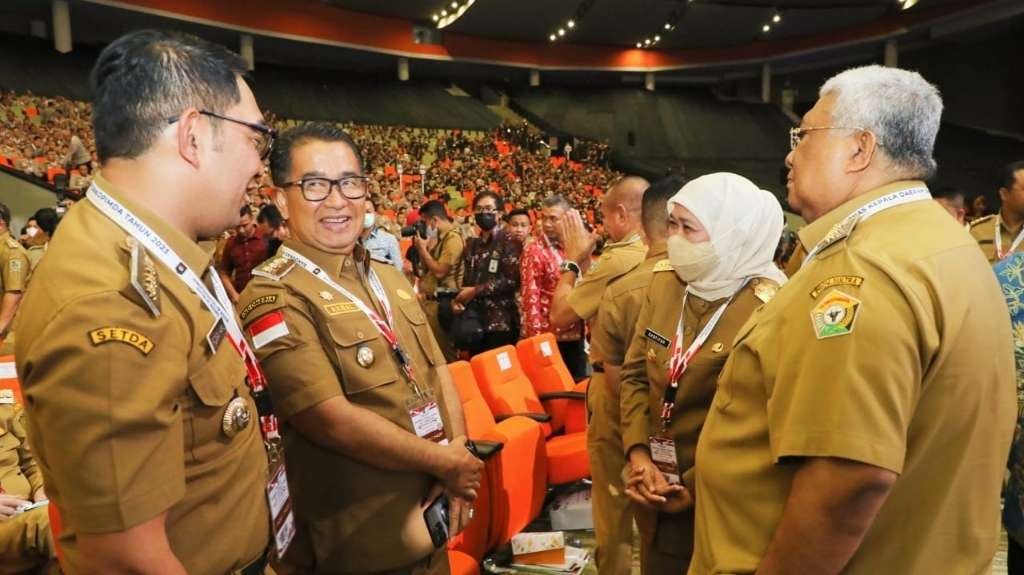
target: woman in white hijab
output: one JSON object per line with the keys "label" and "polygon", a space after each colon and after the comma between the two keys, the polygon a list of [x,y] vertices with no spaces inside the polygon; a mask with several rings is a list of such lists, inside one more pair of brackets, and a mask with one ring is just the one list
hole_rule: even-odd
{"label": "woman in white hijab", "polygon": [[786,278],[772,262],[785,222],[778,199],[740,175],[716,172],[696,179],[684,186],[668,203],[668,264],[651,281],[633,340],[620,373],[623,438],[629,461],[627,468],[627,495],[631,498],[640,531],[643,574],[686,573],[691,553],[694,528],[692,485],[694,458],[699,433],[714,397],[717,378],[731,350],[733,338],[756,308],[769,300]]}

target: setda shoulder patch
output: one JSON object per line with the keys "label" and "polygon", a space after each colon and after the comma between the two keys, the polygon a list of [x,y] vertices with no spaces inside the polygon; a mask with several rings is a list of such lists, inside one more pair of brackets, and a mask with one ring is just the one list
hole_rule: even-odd
{"label": "setda shoulder patch", "polygon": [[836,275],[828,278],[820,283],[809,293],[813,299],[817,299],[823,292],[829,288],[844,285],[848,285],[858,287],[862,285],[864,281],[864,277],[853,275]]}
{"label": "setda shoulder patch", "polygon": [[97,346],[108,343],[115,342],[124,343],[136,348],[144,355],[148,355],[156,346],[149,338],[138,332],[130,329],[117,327],[105,327],[89,331],[88,335],[93,346]]}
{"label": "setda shoulder patch", "polygon": [[862,304],[859,300],[837,289],[833,289],[811,310],[812,325],[818,340],[847,335],[853,332],[855,322]]}
{"label": "setda shoulder patch", "polygon": [[275,294],[271,294],[258,297],[254,299],[243,307],[239,314],[240,319],[244,320],[252,311],[261,306],[276,303],[278,296]]}

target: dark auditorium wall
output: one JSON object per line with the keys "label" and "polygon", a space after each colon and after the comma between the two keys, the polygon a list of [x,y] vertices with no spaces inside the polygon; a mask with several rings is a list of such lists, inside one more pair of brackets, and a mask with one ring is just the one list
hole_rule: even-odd
{"label": "dark auditorium wall", "polygon": [[[258,63],[256,71],[252,73],[254,91],[262,107],[271,110],[280,117],[307,120],[325,120],[432,128],[490,129],[499,125],[501,120],[476,98],[450,94],[441,83],[387,81],[335,71],[305,69]],[[72,53],[65,55],[56,54],[48,41],[18,36],[0,35],[0,88],[49,96],[64,96],[78,100],[89,100],[88,73],[98,53],[97,47],[77,45]]]}

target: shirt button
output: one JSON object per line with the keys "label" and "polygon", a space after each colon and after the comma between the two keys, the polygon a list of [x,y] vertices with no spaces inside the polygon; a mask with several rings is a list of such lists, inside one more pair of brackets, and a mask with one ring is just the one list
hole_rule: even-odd
{"label": "shirt button", "polygon": [[351,263],[351,261],[349,260],[345,260],[344,265],[344,267],[350,267]]}
{"label": "shirt button", "polygon": [[364,337],[364,333],[361,331],[357,331],[356,335],[358,336],[356,337],[361,339]]}

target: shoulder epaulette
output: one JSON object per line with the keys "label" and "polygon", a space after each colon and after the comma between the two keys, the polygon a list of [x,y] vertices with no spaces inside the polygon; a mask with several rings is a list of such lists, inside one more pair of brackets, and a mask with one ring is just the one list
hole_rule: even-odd
{"label": "shoulder epaulette", "polygon": [[260,265],[252,271],[252,275],[262,277],[276,281],[278,281],[295,267],[295,263],[287,258],[278,256],[267,261]]}
{"label": "shoulder epaulette", "polygon": [[6,237],[6,243],[9,248],[14,248],[14,249],[22,247],[21,246],[21,244],[16,239],[12,237],[8,237],[7,239]]}
{"label": "shoulder epaulette", "polygon": [[662,259],[655,263],[653,268],[653,272],[658,272],[673,271],[673,267],[668,259]]}
{"label": "shoulder epaulette", "polygon": [[780,286],[778,283],[770,279],[761,277],[762,278],[754,278],[749,285],[755,296],[763,303],[768,303],[776,294]]}
{"label": "shoulder epaulette", "polygon": [[129,253],[129,282],[132,288],[152,315],[157,318],[161,313],[160,294],[160,284],[157,269],[153,261],[138,240],[131,236],[126,236],[121,248]]}
{"label": "shoulder epaulette", "polygon": [[990,214],[973,220],[969,223],[970,227],[974,227],[974,226],[987,221],[995,217],[995,214]]}

